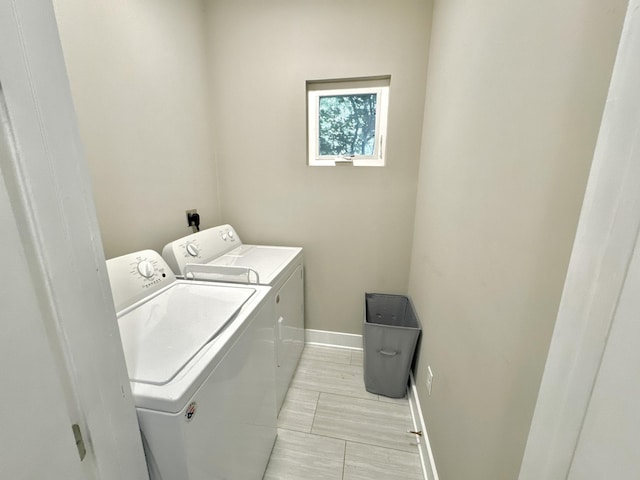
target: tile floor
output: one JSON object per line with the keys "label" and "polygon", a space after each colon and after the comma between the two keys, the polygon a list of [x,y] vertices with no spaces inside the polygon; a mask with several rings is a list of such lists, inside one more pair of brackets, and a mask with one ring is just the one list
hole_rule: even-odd
{"label": "tile floor", "polygon": [[278,436],[263,480],[424,480],[417,447],[412,434],[408,433],[413,427],[407,398],[393,399],[368,393],[364,388],[362,351],[307,345],[301,359],[278,419]]}

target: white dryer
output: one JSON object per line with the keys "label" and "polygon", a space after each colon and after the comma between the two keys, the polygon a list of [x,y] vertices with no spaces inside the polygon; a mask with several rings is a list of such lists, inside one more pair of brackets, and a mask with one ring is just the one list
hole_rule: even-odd
{"label": "white dryer", "polygon": [[276,404],[279,412],[304,347],[304,272],[302,247],[290,247],[254,245],[243,244],[233,227],[229,225],[221,225],[206,230],[200,231],[174,241],[165,246],[161,254],[176,274],[188,279],[213,280],[226,282],[267,285],[272,287],[271,300],[274,306],[274,318],[276,345]]}
{"label": "white dryer", "polygon": [[270,287],[177,280],[162,258],[154,251],[146,250],[108,260],[107,265],[126,360],[150,474],[152,480],[258,480],[262,478],[276,437],[275,372],[272,361],[274,353],[273,306],[268,300]]}

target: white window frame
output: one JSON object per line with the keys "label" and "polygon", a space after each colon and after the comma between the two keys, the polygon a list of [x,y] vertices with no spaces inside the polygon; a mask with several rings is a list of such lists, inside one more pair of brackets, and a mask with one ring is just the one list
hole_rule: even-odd
{"label": "white window frame", "polygon": [[[381,78],[348,81],[314,82],[307,82],[308,141],[308,166],[330,166],[343,165],[385,167],[385,154],[389,98],[389,77]],[[319,108],[320,98],[325,96],[370,94],[374,92],[377,96],[376,107],[376,121],[374,145],[374,151],[372,155],[355,155],[351,156],[331,155],[319,155]]]}

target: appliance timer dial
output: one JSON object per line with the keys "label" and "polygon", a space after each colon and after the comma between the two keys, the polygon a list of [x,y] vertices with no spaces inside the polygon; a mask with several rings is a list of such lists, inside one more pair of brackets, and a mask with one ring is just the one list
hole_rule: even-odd
{"label": "appliance timer dial", "polygon": [[150,261],[146,260],[143,260],[138,263],[137,268],[137,269],[140,274],[141,275],[146,278],[150,278],[154,275],[155,271],[154,267]]}
{"label": "appliance timer dial", "polygon": [[197,257],[199,254],[199,250],[197,246],[192,243],[190,243],[186,245],[186,250],[188,254],[192,257]]}

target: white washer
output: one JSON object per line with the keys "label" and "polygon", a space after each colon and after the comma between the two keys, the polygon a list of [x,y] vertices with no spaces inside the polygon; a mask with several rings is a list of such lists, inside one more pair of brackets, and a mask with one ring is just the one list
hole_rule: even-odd
{"label": "white washer", "polygon": [[176,274],[188,279],[211,280],[267,285],[272,287],[272,301],[274,305],[274,318],[276,341],[276,403],[278,411],[281,407],[304,347],[304,272],[302,248],[243,244],[235,230],[229,225],[222,225],[201,231],[173,241],[165,246],[161,254]]}
{"label": "white washer", "polygon": [[269,300],[270,287],[177,280],[162,258],[154,251],[146,250],[108,260],[107,265],[125,355],[150,474],[152,480],[258,480],[262,478],[276,437],[275,372],[272,361],[274,353],[273,307]]}

